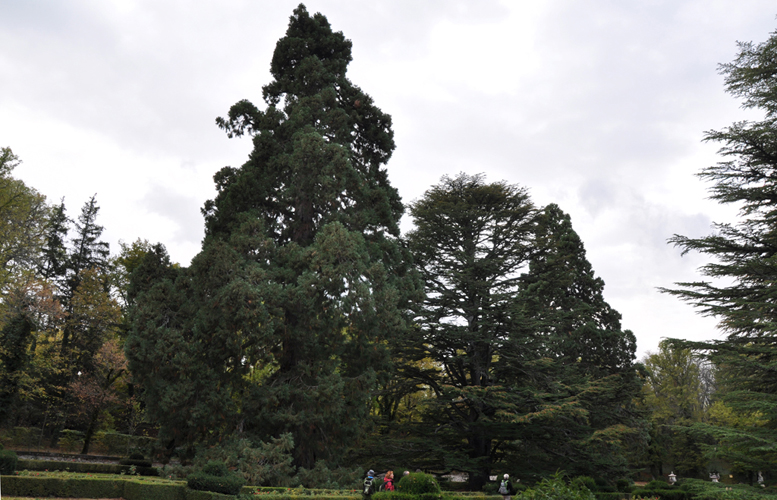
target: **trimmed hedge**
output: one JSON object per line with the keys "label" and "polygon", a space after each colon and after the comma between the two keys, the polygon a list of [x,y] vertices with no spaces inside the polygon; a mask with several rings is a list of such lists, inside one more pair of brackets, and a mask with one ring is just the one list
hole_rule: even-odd
{"label": "trimmed hedge", "polygon": [[243,477],[229,471],[223,462],[211,460],[201,470],[187,476],[187,483],[188,487],[194,490],[215,492],[230,495],[235,495],[239,494],[246,481]]}
{"label": "trimmed hedge", "polygon": [[153,466],[151,460],[141,459],[125,458],[127,459],[119,459],[119,464],[121,465],[143,467],[149,468]]}
{"label": "trimmed hedge", "polygon": [[688,492],[675,487],[674,489],[664,488],[659,489],[641,488],[637,488],[631,493],[632,497],[658,497],[664,500],[690,500],[691,498]]}
{"label": "trimmed hedge", "polygon": [[[100,463],[59,461],[53,460],[48,461],[40,460],[19,460],[16,469],[18,470],[41,471],[61,471],[85,473],[124,474],[130,474],[132,465],[104,464]],[[151,467],[135,466],[135,471],[138,475],[145,476],[155,477],[159,476],[159,469],[155,467]]]}
{"label": "trimmed hedge", "polygon": [[[122,498],[126,500],[234,500],[234,497],[211,492],[190,490],[181,482],[175,484],[151,483],[122,478],[62,478],[19,476],[7,476],[2,479],[3,494],[8,496],[21,497],[96,498]],[[246,494],[254,493],[252,489],[246,489],[240,492]],[[343,500],[344,497],[337,497],[337,500]],[[268,495],[266,500],[271,500]]]}
{"label": "trimmed hedge", "polygon": [[114,479],[90,478],[77,478],[31,477],[25,476],[8,476],[3,478],[3,494],[10,496],[23,497],[64,497],[87,498],[122,498],[124,487],[123,481]]}
{"label": "trimmed hedge", "polygon": [[18,459],[17,455],[14,451],[10,450],[0,450],[0,475],[8,475],[13,473],[16,469],[18,465]]}
{"label": "trimmed hedge", "polygon": [[623,492],[610,492],[594,491],[593,493],[597,500],[624,500],[628,498],[628,494]]}

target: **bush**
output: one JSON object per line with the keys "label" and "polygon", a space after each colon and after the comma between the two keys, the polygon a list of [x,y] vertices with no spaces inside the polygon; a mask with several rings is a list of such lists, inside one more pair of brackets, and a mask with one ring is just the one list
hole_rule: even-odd
{"label": "bush", "polygon": [[187,483],[188,487],[194,490],[216,492],[231,495],[237,495],[246,483],[244,478],[230,472],[224,462],[212,460],[207,463],[200,471],[189,475],[187,478]]}
{"label": "bush", "polygon": [[18,462],[18,458],[16,453],[11,450],[0,450],[0,475],[10,475],[16,470]]}
{"label": "bush", "polygon": [[660,489],[664,489],[673,488],[673,486],[668,483],[668,482],[660,480],[652,480],[643,488],[653,490]]}
{"label": "bush", "polygon": [[595,495],[596,500],[621,500],[625,498],[624,493],[618,492],[604,492],[598,491],[600,492],[594,492],[594,497]]}
{"label": "bush", "polygon": [[281,486],[296,486],[301,483],[293,484],[294,470],[291,453],[294,448],[292,434],[284,434],[277,438],[273,438],[269,443],[251,441],[247,439],[231,439],[216,447],[198,450],[194,465],[200,468],[208,461],[215,460],[225,463],[228,467],[233,469],[245,479],[250,485]]}
{"label": "bush", "polygon": [[564,480],[561,473],[557,473],[549,478],[546,478],[532,488],[528,488],[520,497],[524,500],[596,500],[594,494],[586,487],[581,484],[574,484],[574,482],[568,485]]}
{"label": "bush", "polygon": [[[359,467],[352,469],[342,468],[329,469],[323,460],[317,460],[313,469],[299,468],[295,477],[290,484],[299,484],[307,488],[340,489],[356,489],[361,490],[363,482],[363,470]],[[372,491],[378,491],[375,487]],[[377,486],[377,482],[373,483]]]}
{"label": "bush", "polygon": [[447,492],[456,492],[469,491],[469,484],[470,483],[466,482],[440,481],[439,485],[442,491]]}
{"label": "bush", "polygon": [[617,491],[629,493],[633,488],[632,485],[632,481],[629,481],[631,480],[625,478],[621,478],[621,479],[616,480],[616,485]]}
{"label": "bush", "polygon": [[415,495],[430,494],[435,494],[439,498],[441,495],[441,490],[439,485],[433,476],[422,472],[416,472],[402,477],[397,484],[397,488],[398,492]]}
{"label": "bush", "polygon": [[68,452],[73,452],[80,451],[83,445],[84,434],[78,431],[70,430],[64,430],[60,432],[58,444],[61,449]]}
{"label": "bush", "polygon": [[[94,463],[60,461],[28,460],[19,460],[16,468],[20,470],[41,471],[62,471],[86,473],[127,474],[131,474],[131,466],[125,465]],[[159,469],[152,467],[135,466],[135,473],[144,476],[150,476],[154,477],[159,475]]]}
{"label": "bush", "polygon": [[595,480],[588,476],[579,476],[574,478],[571,482],[571,487],[578,489],[581,487],[586,487],[589,491],[594,492],[598,490],[597,484]]}

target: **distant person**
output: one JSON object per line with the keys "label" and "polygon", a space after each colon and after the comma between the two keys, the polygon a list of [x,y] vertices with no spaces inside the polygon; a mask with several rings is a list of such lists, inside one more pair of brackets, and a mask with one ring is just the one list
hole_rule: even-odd
{"label": "distant person", "polygon": [[393,471],[389,471],[385,474],[384,479],[384,490],[387,491],[395,491],[394,480],[394,475]]}
{"label": "distant person", "polygon": [[369,470],[366,477],[364,481],[363,496],[364,499],[370,499],[373,492],[373,483],[375,474],[373,470]]}
{"label": "distant person", "polygon": [[504,474],[503,479],[498,490],[498,493],[503,496],[503,500],[511,500],[511,496],[513,492],[512,484],[509,480],[509,474]]}

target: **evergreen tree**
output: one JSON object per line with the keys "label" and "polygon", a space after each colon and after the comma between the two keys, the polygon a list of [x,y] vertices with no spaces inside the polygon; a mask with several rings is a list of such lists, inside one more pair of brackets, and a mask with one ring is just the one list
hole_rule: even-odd
{"label": "evergreen tree", "polygon": [[68,257],[67,244],[66,246],[71,221],[66,214],[66,209],[63,198],[60,203],[52,208],[51,214],[45,237],[45,242],[42,251],[42,257],[38,272],[45,279],[57,284],[61,293],[65,294]]}
{"label": "evergreen tree", "polygon": [[[109,243],[100,240],[104,226],[97,224],[98,207],[95,194],[84,205],[75,226],[75,236],[72,240],[72,247],[67,258],[65,281],[66,288],[62,300],[68,313],[72,317],[76,314],[75,310],[77,306],[74,300],[84,279],[84,273],[88,271],[101,274],[104,292],[108,293],[109,287],[106,276],[109,252]],[[94,327],[81,322],[70,321],[64,328],[60,354],[67,357],[77,341],[74,337],[79,335],[78,328],[83,327],[90,330]],[[61,232],[53,232],[49,241],[52,256],[56,259],[58,254],[57,239]],[[64,208],[61,204],[62,209],[57,211],[58,215],[55,222],[61,220],[64,215]],[[58,264],[52,259],[50,268],[53,273]],[[99,348],[102,342],[96,344],[92,343],[93,348]],[[83,360],[83,351],[77,356]],[[75,346],[78,350],[84,346]],[[81,318],[82,322],[89,319]],[[87,286],[92,287],[92,281]],[[91,355],[96,351],[92,350]]]}
{"label": "evergreen tree", "polygon": [[[364,434],[371,396],[379,377],[389,366],[385,340],[397,335],[404,327],[401,305],[413,285],[405,278],[404,253],[398,241],[398,222],[404,208],[384,169],[394,147],[390,117],[374,106],[372,99],[346,78],[352,43],[333,30],[322,14],[310,15],[302,4],[292,15],[286,35],[277,44],[270,69],[274,80],[262,89],[267,108],[262,111],[246,100],[233,105],[227,118],[216,121],[231,136],[252,135],[254,149],[242,168],[224,168],[214,176],[219,194],[205,204],[206,234],[202,251],[176,279],[157,282],[137,296],[137,312],[127,349],[133,376],[147,389],[157,386],[159,402],[170,399],[183,373],[194,377],[190,382],[220,384],[221,392],[208,401],[209,391],[195,400],[202,413],[180,405],[184,418],[159,412],[164,428],[186,434],[179,442],[202,439],[206,422],[213,429],[243,428],[266,440],[290,431],[294,436],[296,464],[311,468],[317,459],[339,460],[339,452]],[[179,308],[192,311],[190,322],[180,315],[165,323],[162,316]],[[175,357],[160,365],[153,344],[168,343],[163,351]],[[163,388],[162,369],[170,383]]]}
{"label": "evergreen tree", "polygon": [[515,325],[512,310],[522,271],[526,265],[531,251],[535,210],[525,189],[503,183],[486,184],[481,175],[471,176],[461,174],[454,178],[445,177],[410,208],[416,228],[408,234],[408,243],[425,284],[426,298],[417,320],[422,329],[416,345],[425,350],[440,370],[420,372],[414,376],[432,388],[436,397],[427,418],[437,425],[434,435],[444,450],[445,468],[463,470],[469,472],[471,489],[479,490],[488,479],[496,457],[498,441],[505,439],[504,426],[500,426],[499,411],[505,411],[508,390],[496,377],[497,360],[504,359],[506,344]]}
{"label": "evergreen tree", "polygon": [[[552,455],[547,452],[547,443],[528,439],[515,449],[521,469],[546,473],[561,466],[566,472],[600,477],[626,475],[628,466],[628,455],[641,451],[645,444],[647,424],[632,402],[640,391],[640,381],[635,365],[636,338],[631,331],[621,329],[620,316],[603,298],[604,281],[596,276],[587,259],[583,243],[572,227],[571,220],[556,204],[544,208],[537,218],[534,230],[534,246],[527,273],[522,277],[520,293],[517,298],[518,317],[522,320],[513,332],[514,342],[530,345],[536,358],[546,359],[545,376],[552,376],[579,406],[582,412],[559,427],[555,421],[544,426],[547,437],[556,443]],[[511,368],[502,375],[508,381],[521,372],[512,360],[504,365]]]}
{"label": "evergreen tree", "polygon": [[713,261],[701,267],[701,273],[711,281],[683,282],[666,291],[696,306],[702,314],[713,316],[720,320],[719,327],[726,335],[725,339],[700,343],[675,341],[675,345],[702,350],[726,375],[728,389],[721,394],[722,402],[744,419],[758,423],[748,427],[704,427],[720,441],[714,453],[733,462],[738,469],[751,472],[777,465],[777,363],[777,344],[773,341],[777,327],[777,309],[774,298],[777,273],[777,108],[777,31],[764,44],[740,43],[738,56],[733,62],[719,66],[728,92],[743,99],[743,107],[762,110],[765,115],[764,120],[738,122],[722,130],[706,132],[705,140],[723,144],[719,152],[724,160],[702,170],[699,177],[712,183],[711,197],[719,202],[739,207],[741,220],[733,224],[715,224],[715,233],[699,239],[676,235],[670,241],[685,252],[696,251],[709,255]]}

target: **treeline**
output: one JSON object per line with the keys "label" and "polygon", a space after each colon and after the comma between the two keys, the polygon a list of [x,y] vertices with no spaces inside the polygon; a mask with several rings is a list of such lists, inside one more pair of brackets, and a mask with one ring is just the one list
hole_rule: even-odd
{"label": "treeline", "polygon": [[[202,248],[187,268],[173,263],[163,246],[138,240],[112,257],[101,237],[95,197],[86,202],[77,221],[10,174],[18,160],[8,148],[3,150],[0,193],[3,233],[0,326],[0,425],[42,427],[54,441],[63,428],[84,431],[83,453],[98,428],[154,435],[160,459],[218,457],[238,466],[264,467],[264,482],[283,483],[281,476],[336,470],[350,478],[355,466],[468,472],[471,488],[479,490],[494,473],[511,472],[530,482],[560,470],[612,481],[649,466],[659,476],[669,464],[696,476],[707,472],[714,453],[742,453],[742,441],[720,429],[768,426],[771,421],[763,404],[736,403],[751,387],[754,364],[764,367],[765,345],[739,344],[733,359],[725,343],[694,345],[667,342],[643,364],[635,362],[635,336],[620,326],[620,315],[603,298],[604,282],[595,275],[569,217],[555,204],[537,208],[524,187],[463,174],[445,178],[405,207],[384,169],[395,147],[390,117],[346,77],[352,44],[320,14],[310,15],[301,4],[293,13],[286,35],[278,41],[271,65],[272,81],[262,89],[264,107],[240,100],[216,123],[231,137],[250,136],[254,148],[240,168],[225,167],[215,175],[217,197],[204,203],[205,233]],[[713,285],[695,283],[670,291],[708,307]],[[743,471],[768,470],[771,458],[765,450],[762,462],[727,460]],[[705,240],[674,239],[682,247],[715,253],[702,242],[719,242],[726,234]],[[724,173],[738,164],[729,161],[707,176],[723,184],[737,182]],[[415,228],[402,236],[398,222],[407,208]],[[747,123],[709,138],[732,142]],[[766,230],[768,221],[742,223],[752,236]],[[730,90],[744,96],[742,80],[731,76]],[[748,163],[747,154],[730,142],[728,151]],[[740,61],[724,70],[734,76],[745,63]],[[726,275],[726,268],[706,267],[712,276]],[[760,329],[767,313],[749,317]],[[749,330],[744,319],[730,340]],[[721,308],[706,311],[725,317],[725,299]],[[761,247],[759,271],[768,264]]]}

